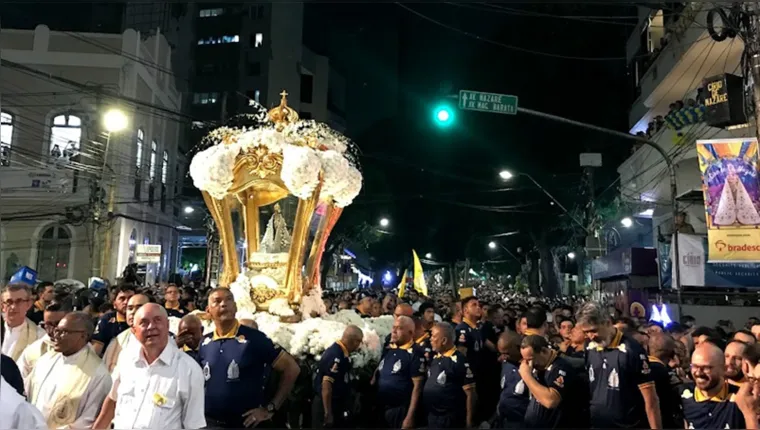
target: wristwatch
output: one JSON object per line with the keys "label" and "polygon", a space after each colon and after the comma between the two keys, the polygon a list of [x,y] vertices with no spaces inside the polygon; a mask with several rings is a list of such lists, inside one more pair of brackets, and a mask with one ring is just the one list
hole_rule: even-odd
{"label": "wristwatch", "polygon": [[273,414],[275,413],[277,409],[275,404],[272,402],[271,402],[266,405],[266,409],[268,413],[272,413]]}

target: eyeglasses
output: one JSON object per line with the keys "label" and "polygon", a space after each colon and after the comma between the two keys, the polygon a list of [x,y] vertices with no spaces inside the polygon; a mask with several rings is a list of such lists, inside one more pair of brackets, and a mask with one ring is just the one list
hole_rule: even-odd
{"label": "eyeglasses", "polygon": [[86,331],[82,330],[73,330],[61,329],[57,328],[53,330],[53,333],[55,337],[63,337],[72,334],[79,333],[83,333]]}
{"label": "eyeglasses", "polygon": [[714,366],[706,365],[708,366],[701,366],[692,364],[691,363],[690,368],[692,372],[697,371],[699,371],[705,373],[710,373],[714,368]]}
{"label": "eyeglasses", "polygon": [[14,306],[18,307],[28,302],[31,299],[18,299],[12,300],[7,300],[2,302],[3,306],[8,307]]}

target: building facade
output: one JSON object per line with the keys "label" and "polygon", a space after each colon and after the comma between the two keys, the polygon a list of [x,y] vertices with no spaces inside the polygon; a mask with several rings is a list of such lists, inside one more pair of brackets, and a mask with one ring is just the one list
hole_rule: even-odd
{"label": "building facade", "polygon": [[[0,273],[5,281],[21,266],[28,266],[38,271],[39,280],[75,279],[84,282],[103,264],[103,276],[113,281],[134,258],[137,244],[161,244],[163,253],[161,263],[147,265],[148,282],[167,278],[174,268],[180,195],[187,164],[183,152],[178,150],[181,130],[188,120],[181,114],[182,96],[177,89],[171,67],[171,50],[165,38],[159,32],[146,38],[132,29],[119,34],[54,32],[42,24],[31,30],[4,29],[0,45],[2,59],[42,72],[37,74],[4,65],[2,69],[1,97],[3,162],[0,168]],[[107,202],[113,191],[113,216],[102,216],[100,223],[104,236],[95,239],[93,210],[98,201]],[[110,133],[104,131],[103,115],[110,109],[118,109],[126,115],[127,123],[123,130]],[[103,249],[103,259],[93,262],[93,242],[108,243],[104,235],[110,236],[110,249]]]}
{"label": "building facade", "polygon": [[[718,42],[711,38],[707,29],[707,14],[713,4],[698,2],[672,3],[673,9],[658,10],[648,7],[639,7],[639,22],[627,42],[627,55],[632,88],[635,99],[629,113],[630,133],[645,135],[663,147],[673,160],[676,174],[678,204],[697,233],[706,233],[706,228],[700,173],[695,140],[755,136],[754,127],[745,126],[732,129],[715,128],[697,120],[676,129],[665,120],[671,112],[704,108],[703,79],[725,73],[741,75],[740,61],[744,45],[739,37]],[[630,216],[653,219],[649,228],[655,244],[660,233],[667,236],[672,232],[672,213],[670,185],[668,169],[661,155],[651,147],[636,144],[630,157],[618,167],[621,197],[631,208]]]}

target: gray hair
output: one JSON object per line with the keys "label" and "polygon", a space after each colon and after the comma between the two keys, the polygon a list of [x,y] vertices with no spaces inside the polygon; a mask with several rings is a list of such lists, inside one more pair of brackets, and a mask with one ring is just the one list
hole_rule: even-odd
{"label": "gray hair", "polygon": [[599,325],[610,321],[610,316],[599,302],[587,302],[580,308],[576,314],[576,318],[577,324],[592,325]]}
{"label": "gray hair", "polygon": [[64,318],[71,322],[81,325],[85,335],[88,341],[90,340],[94,332],[94,325],[92,319],[90,315],[84,312],[78,311],[67,313]]}
{"label": "gray hair", "polygon": [[0,293],[1,294],[8,292],[12,292],[25,291],[30,298],[33,294],[32,289],[29,285],[22,283],[12,283],[5,286]]}
{"label": "gray hair", "polygon": [[451,342],[454,343],[456,339],[455,338],[455,332],[453,327],[451,324],[443,322],[439,322],[434,324],[433,328],[437,328],[441,332],[443,336]]}

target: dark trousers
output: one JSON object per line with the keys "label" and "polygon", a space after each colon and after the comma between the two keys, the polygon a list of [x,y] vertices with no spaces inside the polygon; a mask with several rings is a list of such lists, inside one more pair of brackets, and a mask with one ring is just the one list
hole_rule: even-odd
{"label": "dark trousers", "polygon": [[[334,400],[333,409],[333,423],[332,428],[353,428],[352,415],[350,409],[346,407],[347,401]],[[324,421],[324,413],[325,413],[322,399],[319,395],[315,395],[312,402],[311,413],[311,428],[325,428]]]}
{"label": "dark trousers", "polygon": [[463,429],[466,425],[466,419],[459,414],[445,414],[441,415],[433,414],[427,414],[427,427],[431,429]]}
{"label": "dark trousers", "polygon": [[402,428],[403,422],[406,417],[408,410],[407,406],[399,406],[397,407],[386,407],[382,409],[382,416],[384,423],[384,427],[389,428],[398,429]]}

